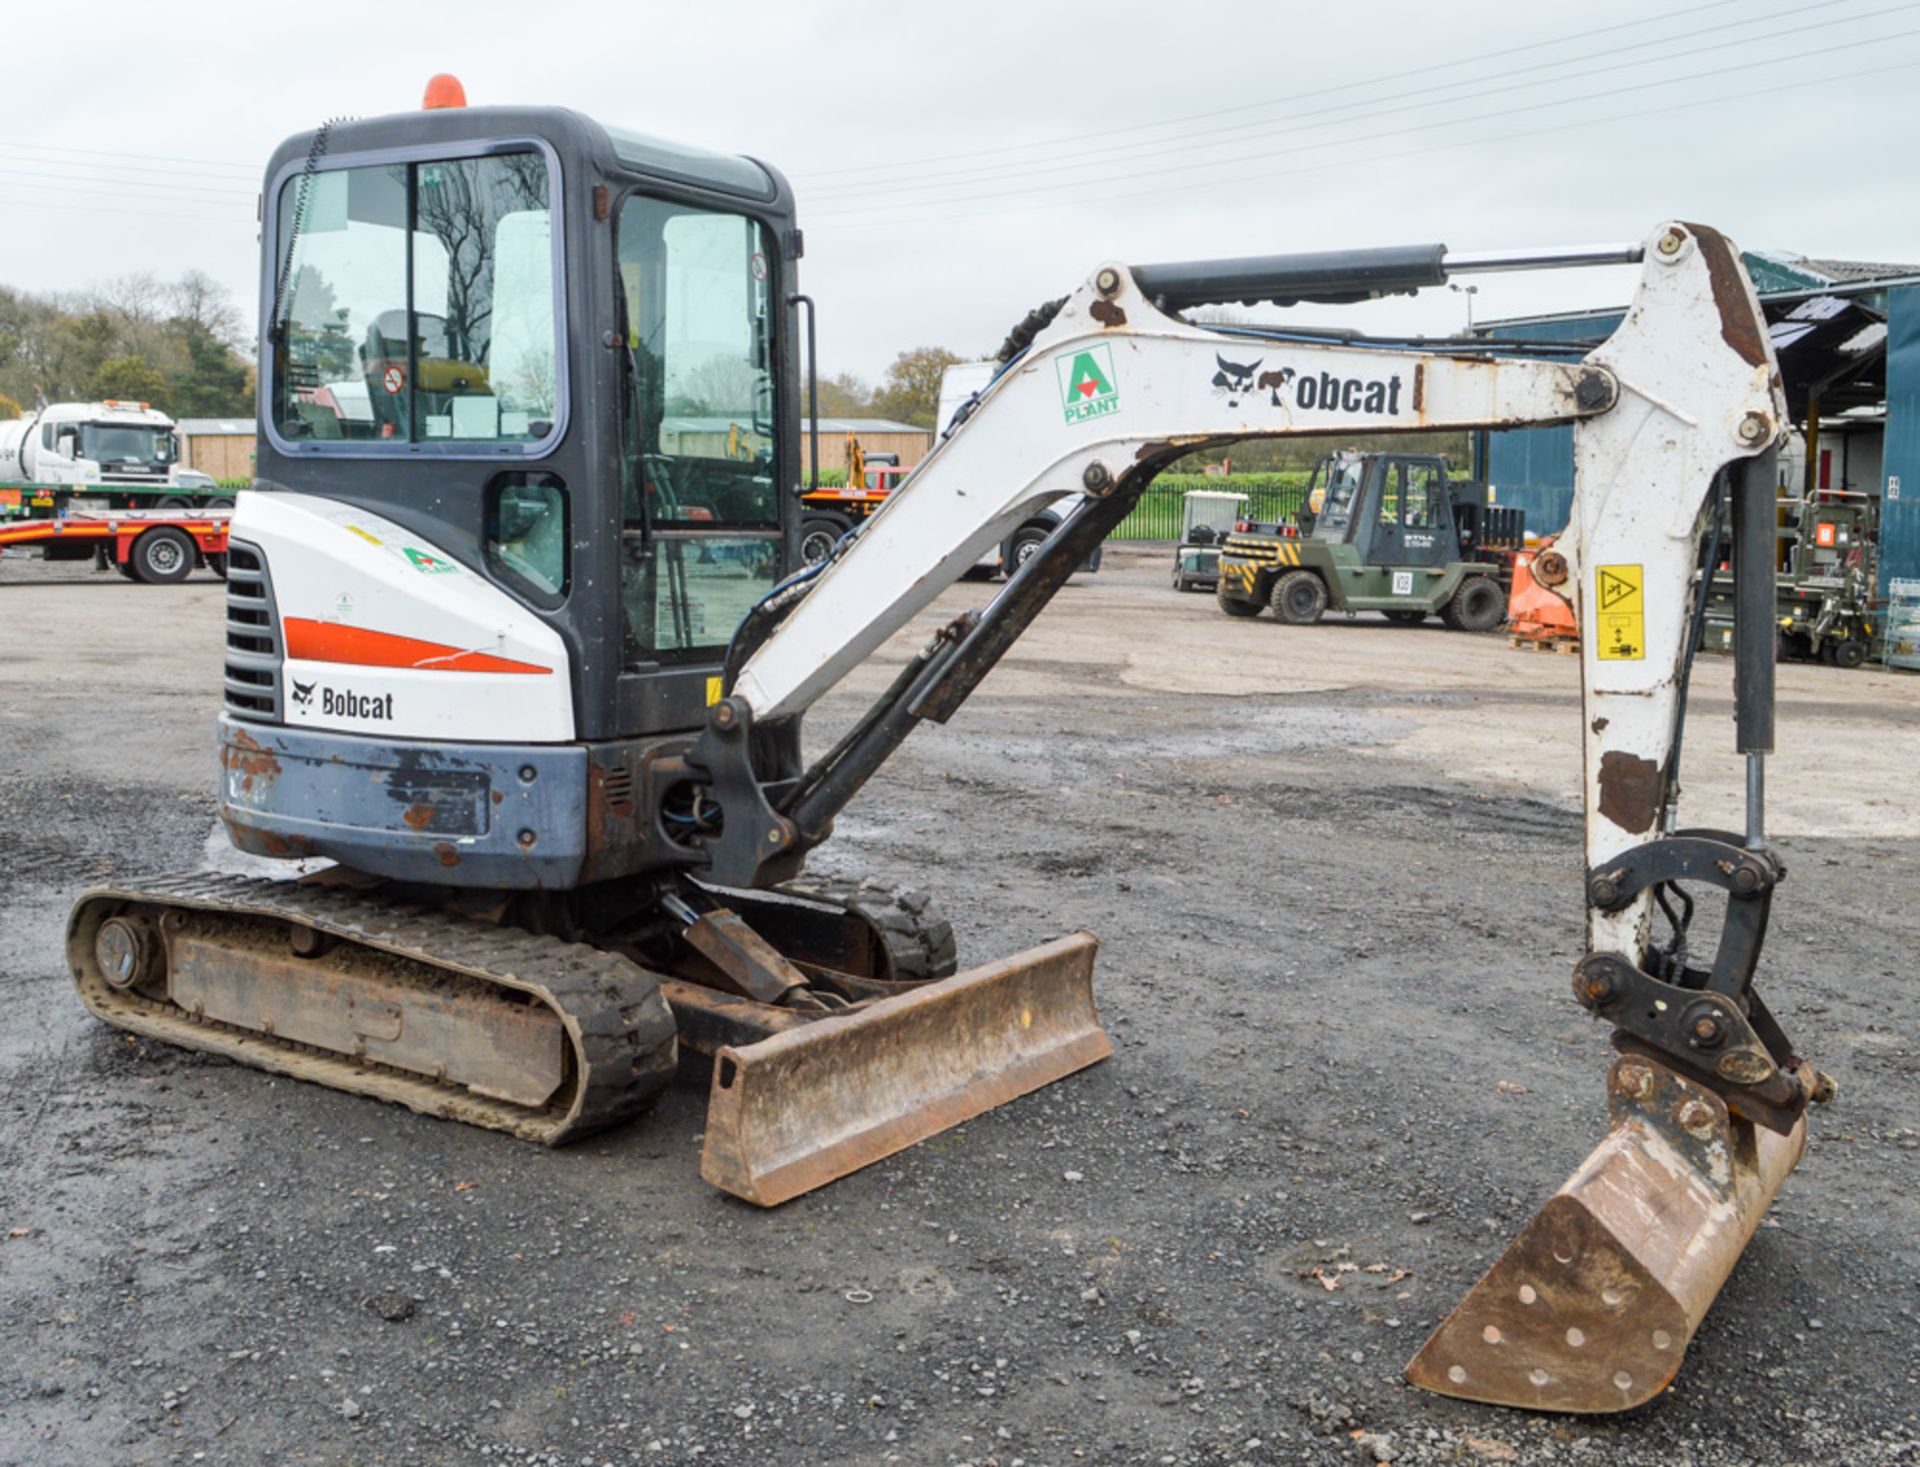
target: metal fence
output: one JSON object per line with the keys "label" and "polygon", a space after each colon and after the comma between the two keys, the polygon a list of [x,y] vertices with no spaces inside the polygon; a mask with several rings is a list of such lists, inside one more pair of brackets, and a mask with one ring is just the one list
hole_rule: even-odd
{"label": "metal fence", "polygon": [[1109,538],[1115,540],[1154,540],[1177,541],[1181,534],[1184,496],[1189,489],[1205,489],[1246,494],[1249,519],[1269,523],[1290,518],[1299,508],[1305,496],[1305,475],[1298,476],[1298,482],[1289,481],[1294,476],[1263,476],[1247,484],[1230,479],[1161,479],[1148,486],[1135,506]]}

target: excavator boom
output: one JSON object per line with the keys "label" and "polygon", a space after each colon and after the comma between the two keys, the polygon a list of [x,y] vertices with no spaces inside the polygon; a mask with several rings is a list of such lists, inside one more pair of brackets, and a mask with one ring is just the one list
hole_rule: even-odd
{"label": "excavator boom", "polygon": [[[1692,1334],[1805,1145],[1805,1104],[1830,1088],[1795,1052],[1752,988],[1772,892],[1785,872],[1764,839],[1764,757],[1772,748],[1771,538],[1774,454],[1787,412],[1760,309],[1733,245],[1711,228],[1670,222],[1635,250],[1585,252],[1585,260],[1641,259],[1641,283],[1621,329],[1578,363],[1339,342],[1195,326],[1168,312],[1176,305],[1269,299],[1343,299],[1445,278],[1444,250],[1099,270],[1040,325],[911,480],[752,646],[724,704],[736,751],[748,727],[795,716],[858,664],[1036,503],[1082,491],[1089,499],[986,611],[948,626],[846,739],[740,827],[757,844],[714,853],[731,880],[751,880],[766,851],[804,850],[918,721],[948,719],[1090,547],[1121,519],[1156,471],[1194,448],[1244,438],[1573,423],[1577,479],[1569,528],[1532,569],[1584,628],[1583,721],[1589,952],[1574,974],[1576,999],[1612,1024],[1623,1055],[1610,1080],[1611,1133],[1409,1366],[1409,1379],[1434,1391],[1540,1410],[1626,1409],[1665,1389]],[[1719,550],[1728,508],[1740,598],[1737,749],[1749,766],[1743,831],[1680,830],[1675,823],[1686,683],[1703,616],[1699,571]],[[1653,911],[1684,880],[1727,892],[1726,929],[1711,969],[1687,966],[1683,928],[1661,950],[1652,943]],[[695,755],[725,768],[729,749],[716,739]]]}

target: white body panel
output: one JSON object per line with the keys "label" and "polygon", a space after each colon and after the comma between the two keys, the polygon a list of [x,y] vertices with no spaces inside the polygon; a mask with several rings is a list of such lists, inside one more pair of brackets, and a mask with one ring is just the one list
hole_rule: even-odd
{"label": "white body panel", "polygon": [[[383,517],[326,499],[288,492],[255,492],[242,496],[231,528],[234,540],[259,547],[266,557],[284,644],[284,716],[289,725],[405,739],[532,743],[569,742],[575,735],[565,644],[556,632],[514,599],[431,544]],[[528,670],[475,670],[496,659]]]}

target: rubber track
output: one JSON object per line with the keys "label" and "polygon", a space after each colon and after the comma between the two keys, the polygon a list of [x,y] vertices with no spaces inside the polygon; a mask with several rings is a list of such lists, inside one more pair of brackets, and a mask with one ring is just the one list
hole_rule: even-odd
{"label": "rubber track", "polygon": [[[108,1024],[251,1066],[406,1105],[417,1112],[500,1130],[553,1146],[621,1123],[645,1111],[674,1077],[677,1026],[654,976],[619,954],[449,914],[424,910],[349,888],[192,872],[86,891],[68,919],[69,969],[89,1010]],[[98,974],[92,950],[93,917],[111,916],[128,903],[276,922],[297,922],[340,939],[537,997],[558,1013],[571,1045],[570,1079],[554,1102],[537,1111],[410,1072],[193,1016],[170,1004],[113,988]]]}
{"label": "rubber track", "polygon": [[835,906],[865,922],[888,948],[894,971],[883,976],[904,981],[924,981],[952,976],[957,970],[957,945],[951,923],[943,917],[927,893],[912,888],[898,888],[873,880],[806,875],[775,887],[771,890]]}

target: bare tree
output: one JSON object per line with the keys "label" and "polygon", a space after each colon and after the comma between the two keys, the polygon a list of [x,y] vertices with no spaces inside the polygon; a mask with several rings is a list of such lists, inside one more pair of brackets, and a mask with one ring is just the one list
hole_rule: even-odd
{"label": "bare tree", "polygon": [[251,337],[245,330],[244,317],[226,287],[202,271],[189,270],[165,289],[168,315],[174,320],[188,323],[201,329],[225,346],[245,353],[252,347]]}

